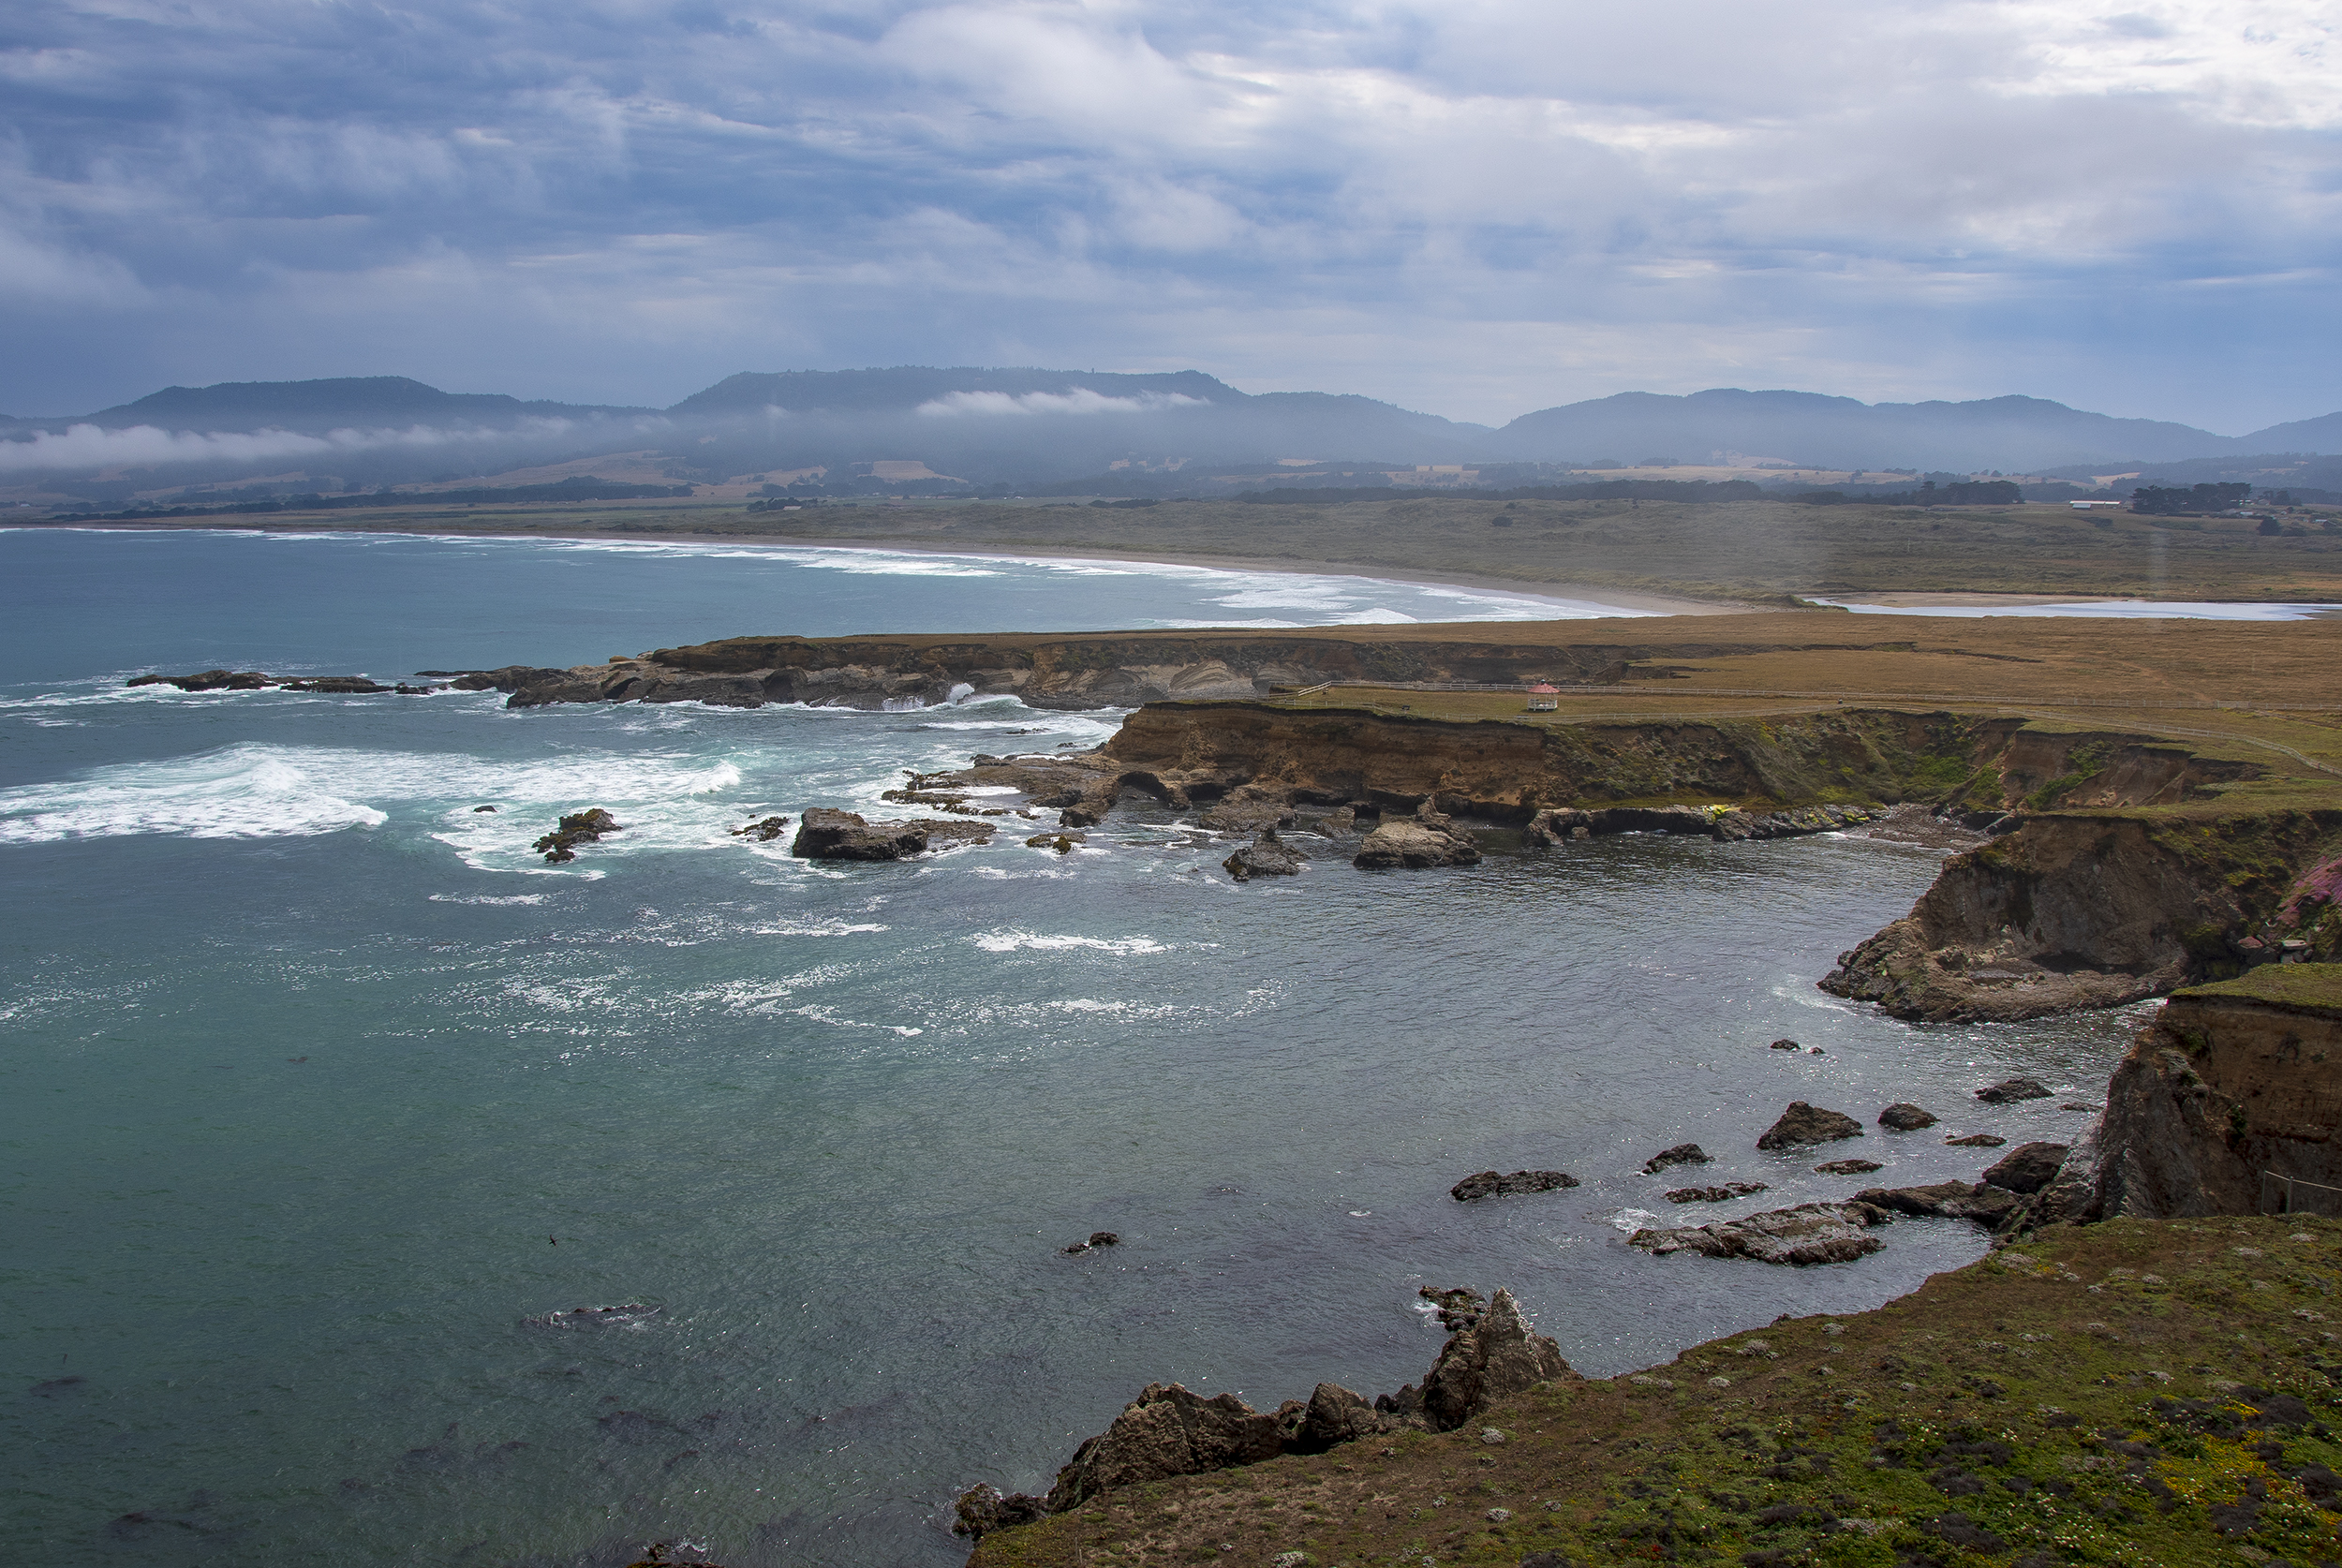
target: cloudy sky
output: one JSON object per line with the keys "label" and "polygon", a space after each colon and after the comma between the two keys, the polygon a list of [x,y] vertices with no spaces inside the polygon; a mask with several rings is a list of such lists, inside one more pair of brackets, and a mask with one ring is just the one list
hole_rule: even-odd
{"label": "cloudy sky", "polygon": [[2229,433],[2341,408],[2342,7],[2327,0],[49,0],[0,17],[0,412],[79,412],[177,382],[402,373],[453,390],[662,406],[736,370],[966,363],[1210,371],[1246,390],[1344,390],[1482,422],[1616,391],[1779,386],[1891,400],[2032,392],[2113,413],[2180,419]]}

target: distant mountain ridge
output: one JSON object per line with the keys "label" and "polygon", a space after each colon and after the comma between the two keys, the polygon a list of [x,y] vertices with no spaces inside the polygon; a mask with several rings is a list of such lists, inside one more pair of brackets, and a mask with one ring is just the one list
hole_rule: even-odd
{"label": "distant mountain ridge", "polygon": [[[1721,451],[1775,457],[1829,468],[1909,467],[1968,471],[1986,467],[2019,473],[2054,465],[2173,460],[2278,450],[2257,444],[2262,434],[2229,438],[2183,424],[2090,413],[2043,399],[2012,395],[1977,401],[1865,405],[1854,399],[1795,392],[1717,389],[1682,396],[1632,392],[1524,414],[1495,434],[1494,442],[1509,455],[1548,462],[1611,455],[1631,462],[1653,454],[1696,464]],[[2303,430],[2331,422],[2342,438],[2342,415],[2300,423]]]}
{"label": "distant mountain ridge", "polygon": [[504,424],[529,418],[568,418],[656,413],[655,409],[611,407],[522,400],[505,394],[451,393],[402,376],[330,378],[291,382],[227,382],[200,388],[172,386],[131,402],[80,418],[108,429],[149,424],[170,429],[241,431],[269,427],[301,430],[402,423]]}
{"label": "distant mountain ridge", "polygon": [[940,487],[1060,488],[1112,475],[1144,494],[1169,494],[1202,470],[1312,463],[1327,468],[1323,483],[1386,484],[1385,471],[1426,466],[1511,471],[1485,482],[1544,482],[1518,466],[1636,465],[1653,458],[1692,465],[1766,458],[1829,470],[2105,473],[2277,453],[2342,453],[2342,411],[2231,437],[2171,422],[2115,418],[2030,396],[1892,404],[1799,392],[1715,389],[1685,395],[1630,392],[1534,410],[1496,430],[1356,395],[1318,392],[1245,393],[1201,371],[1109,372],[1019,367],[898,366],[839,371],[740,372],[660,410],[445,392],[405,377],[370,377],[170,388],[89,416],[0,422],[0,471],[121,472],[124,492],[327,465],[348,488],[493,476],[526,466],[630,451],[669,479],[704,483],[815,472],[878,480],[874,468],[911,459]]}

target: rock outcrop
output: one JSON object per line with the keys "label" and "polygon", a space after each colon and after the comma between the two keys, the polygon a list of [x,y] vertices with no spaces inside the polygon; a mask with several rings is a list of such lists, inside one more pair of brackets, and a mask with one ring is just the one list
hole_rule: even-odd
{"label": "rock outcrop", "polygon": [[1818,1108],[1802,1102],[1794,1102],[1767,1132],[1758,1137],[1756,1148],[1766,1150],[1801,1146],[1864,1135],[1859,1121],[1843,1113]]}
{"label": "rock outcrop", "polygon": [[2293,1211],[2342,1212],[2342,965],[2271,965],[2232,981],[2184,990],[2167,1000],[2139,1036],[2112,1077],[2098,1131],[2093,1213],[2154,1218]]}
{"label": "rock outcrop", "polygon": [[1409,1426],[1434,1431],[1451,1430],[1481,1415],[1493,1402],[1553,1380],[1576,1376],[1552,1339],[1531,1331],[1510,1292],[1500,1288],[1487,1303],[1473,1290],[1425,1290],[1419,1294],[1435,1303],[1449,1336],[1424,1382],[1371,1402],[1341,1385],[1321,1382],[1307,1400],[1287,1400],[1273,1412],[1259,1412],[1232,1395],[1200,1396],[1177,1383],[1150,1383],[1103,1432],[1081,1442],[1045,1497],[1003,1493],[986,1483],[971,1488],[957,1499],[955,1532],[975,1537],[1073,1508],[1111,1488],[1261,1462],[1283,1454],[1311,1454]]}
{"label": "rock outcrop", "polygon": [[1885,1107],[1877,1119],[1879,1125],[1891,1131],[1904,1132],[1920,1130],[1937,1124],[1938,1117],[1918,1106],[1907,1102],[1898,1102]]}
{"label": "rock outcrop", "polygon": [[1203,1398],[1176,1383],[1149,1383],[1104,1432],[1085,1441],[1058,1476],[1046,1501],[1049,1512],[1060,1512],[1112,1487],[1248,1464],[1277,1457],[1283,1449],[1276,1415],[1255,1411],[1230,1393]]}
{"label": "rock outcrop", "polygon": [[923,852],[941,843],[986,842],[997,830],[989,823],[924,820],[871,822],[856,813],[814,806],[804,813],[790,854],[800,858],[851,861],[893,861]]}
{"label": "rock outcrop", "polygon": [[1475,865],[1481,859],[1481,851],[1469,835],[1456,830],[1451,818],[1434,809],[1427,800],[1412,818],[1388,818],[1365,838],[1352,864],[1364,869]]}
{"label": "rock outcrop", "polygon": [[1223,861],[1223,867],[1235,880],[1241,882],[1257,876],[1295,876],[1301,870],[1301,859],[1278,836],[1274,827],[1264,827],[1253,842],[1240,847]]}
{"label": "rock outcrop", "polygon": [[2069,1154],[2069,1146],[2047,1142],[2033,1142],[2019,1146],[1982,1174],[1985,1184],[2029,1196],[2041,1191],[2054,1179]]}
{"label": "rock outcrop", "polygon": [[1563,807],[1542,809],[1521,829],[1524,843],[1536,848],[1599,836],[1625,833],[1689,834],[1720,842],[1775,839],[1831,832],[1871,821],[1885,813],[1886,806],[1810,806],[1756,814],[1728,805],[1700,806],[1678,804],[1656,806]]}
{"label": "rock outcrop", "polygon": [[1725,1184],[1700,1187],[1689,1187],[1671,1190],[1664,1195],[1667,1202],[1680,1205],[1699,1202],[1722,1202],[1768,1191],[1768,1184],[1758,1182],[1733,1181]]}
{"label": "rock outcrop", "polygon": [[558,819],[556,830],[539,838],[532,847],[550,864],[562,864],[574,861],[576,845],[599,842],[602,835],[622,831],[622,826],[609,811],[600,806],[583,812],[564,815]]}
{"label": "rock outcrop", "polygon": [[975,1539],[998,1530],[1036,1522],[1048,1514],[1047,1499],[1028,1494],[1005,1494],[990,1484],[979,1484],[956,1499],[954,1533]]}
{"label": "rock outcrop", "polygon": [[1975,1098],[1986,1103],[2002,1104],[2052,1097],[2052,1091],[2037,1080],[2027,1077],[2018,1076],[2004,1080],[1976,1091]]}
{"label": "rock outcrop", "polygon": [[1491,1170],[1469,1176],[1450,1189],[1451,1197],[1460,1202],[1470,1202],[1491,1196],[1530,1194],[1579,1186],[1578,1178],[1566,1173],[1549,1170],[1519,1170],[1505,1176]]}
{"label": "rock outcrop", "polygon": [[1934,1217],[1970,1220],[1992,1229],[2006,1228],[2023,1202],[2023,1194],[1984,1182],[1949,1182],[1898,1189],[1868,1189],[1857,1193],[1855,1201],[1877,1209],[1913,1217]]}
{"label": "rock outcrop", "polygon": [[1812,1203],[1701,1226],[1638,1230],[1629,1242],[1660,1257],[1685,1250],[1717,1258],[1749,1258],[1775,1265],[1801,1266],[1850,1261],[1879,1250],[1885,1244],[1867,1231],[1886,1217],[1883,1211],[1860,1198],[1848,1204]]}
{"label": "rock outcrop", "polygon": [[1654,1175],[1671,1166],[1692,1163],[1702,1164],[1710,1162],[1713,1159],[1694,1142],[1670,1146],[1651,1157],[1642,1167],[1645,1175]]}
{"label": "rock outcrop", "polygon": [[1553,1340],[1531,1331],[1510,1292],[1500,1288],[1483,1311],[1469,1301],[1443,1309],[1443,1320],[1452,1332],[1422,1385],[1409,1385],[1376,1401],[1377,1410],[1403,1423],[1437,1431],[1452,1430],[1474,1419],[1497,1399],[1526,1391],[1537,1383],[1575,1375]]}
{"label": "rock outcrop", "polygon": [[300,677],[276,676],[255,671],[238,672],[215,669],[186,675],[149,674],[127,679],[125,684],[130,688],[167,684],[185,692],[246,691],[275,688],[297,693],[345,695],[427,695],[449,688],[440,685],[416,686],[402,682],[388,686],[363,675]]}

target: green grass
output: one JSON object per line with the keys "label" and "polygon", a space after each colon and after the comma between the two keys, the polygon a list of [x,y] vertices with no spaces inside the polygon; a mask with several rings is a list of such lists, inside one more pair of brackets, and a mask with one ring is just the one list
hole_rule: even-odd
{"label": "green grass", "polygon": [[2342,1013],[2342,964],[2268,964],[2256,967],[2232,979],[2186,988],[2173,994],[2184,998],[2234,998],[2318,1011],[2330,1013]]}

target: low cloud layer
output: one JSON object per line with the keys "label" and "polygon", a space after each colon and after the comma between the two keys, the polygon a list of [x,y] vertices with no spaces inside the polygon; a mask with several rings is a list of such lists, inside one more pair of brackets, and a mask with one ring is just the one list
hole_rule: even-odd
{"label": "low cloud layer", "polygon": [[317,436],[272,428],[249,433],[167,430],[149,425],[108,429],[88,423],[74,424],[63,433],[37,432],[26,438],[0,440],[0,473],[95,472],[125,466],[243,465],[286,459],[304,460],[389,450],[412,450],[555,438],[572,428],[570,421],[531,420],[503,430],[452,430],[418,425],[403,429],[342,429]]}
{"label": "low cloud layer", "polygon": [[1042,415],[1137,414],[1204,406],[1205,400],[1177,393],[1148,393],[1127,397],[1104,394],[1078,387],[1065,393],[1031,392],[1018,395],[988,391],[957,391],[918,406],[916,413],[930,417],[1030,417]]}
{"label": "low cloud layer", "polygon": [[1482,422],[1617,390],[1788,385],[1876,399],[2026,392],[2234,431],[2329,410],[2342,231],[2342,48],[2324,0],[1914,0],[1597,6],[1583,0],[1327,0],[1240,6],[1219,0],[511,1],[490,8],[430,0],[354,8],[292,0],[67,0],[12,14],[0,43],[8,136],[0,139],[0,409],[34,415],[98,407],[170,383],[378,373],[535,397],[663,404],[736,370],[936,362],[1208,369],[1248,390],[1352,390]]}

